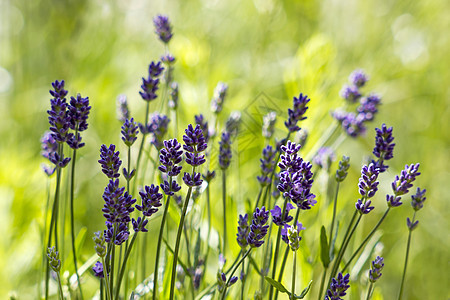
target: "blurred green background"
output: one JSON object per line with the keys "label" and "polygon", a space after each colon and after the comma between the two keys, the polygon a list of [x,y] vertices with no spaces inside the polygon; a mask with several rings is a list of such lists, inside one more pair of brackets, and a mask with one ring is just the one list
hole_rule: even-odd
{"label": "blurred green background", "polygon": [[[159,58],[164,49],[154,35],[152,18],[160,13],[169,15],[175,35],[169,49],[176,56],[175,79],[181,85],[180,128],[193,121],[193,114],[203,112],[209,117],[209,102],[217,81],[227,82],[230,86],[224,116],[234,110],[242,110],[262,97],[267,98],[284,112],[299,91],[308,94],[312,100],[305,127],[310,131],[309,145],[319,138],[332,122],[329,111],[343,104],[338,92],[352,70],[362,67],[371,77],[366,91],[375,91],[382,95],[383,101],[379,114],[369,126],[366,137],[355,140],[346,139],[337,151],[338,157],[344,154],[351,155],[352,171],[343,193],[349,208],[357,196],[356,184],[361,164],[373,148],[374,128],[384,122],[394,128],[396,147],[391,167],[381,180],[381,193],[389,192],[389,183],[406,163],[420,162],[422,174],[416,184],[428,190],[425,207],[418,215],[420,225],[413,235],[413,244],[407,278],[406,299],[448,299],[450,282],[448,269],[450,244],[448,219],[450,176],[450,77],[449,2],[444,0],[422,1],[331,0],[319,1],[232,0],[160,1],[85,1],[0,0],[0,236],[0,299],[13,290],[22,299],[35,299],[37,274],[40,262],[40,233],[47,192],[47,180],[40,168],[40,138],[48,127],[47,117],[50,83],[56,79],[65,79],[70,96],[79,93],[91,99],[90,129],[83,135],[87,146],[82,149],[78,168],[81,175],[77,195],[77,228],[87,227],[88,236],[82,253],[87,258],[93,253],[90,233],[103,228],[100,213],[102,202],[101,195],[105,182],[96,164],[100,144],[119,143],[120,124],[116,119],[116,99],[119,94],[127,94],[133,115],[142,120],[143,103],[138,94],[141,77],[145,75],[149,62]],[[375,298],[394,299],[401,277],[407,234],[405,218],[413,214],[408,201],[393,211],[383,226],[382,253],[386,258],[383,276],[377,286]],[[258,171],[260,150],[264,142],[260,140],[242,150],[242,164],[251,170],[239,175],[250,185],[230,184],[238,192],[237,201],[257,192],[255,176]],[[385,209],[384,196],[379,194],[377,209],[367,222],[367,231]],[[305,240],[305,245],[313,245],[316,234],[312,233]],[[306,219],[304,225],[319,232],[320,224],[309,225]],[[281,133],[284,114],[277,122]],[[322,190],[320,176],[315,189]],[[350,299],[359,299],[359,295],[353,292]]]}

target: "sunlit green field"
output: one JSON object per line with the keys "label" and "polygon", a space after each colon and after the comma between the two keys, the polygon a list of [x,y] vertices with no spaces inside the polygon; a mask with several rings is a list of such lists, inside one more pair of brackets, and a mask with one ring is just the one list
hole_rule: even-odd
{"label": "sunlit green field", "polygon": [[[107,183],[97,162],[101,144],[117,144],[121,153],[127,152],[120,139],[120,123],[116,117],[116,98],[122,93],[128,97],[131,113],[136,119],[143,120],[144,104],[138,92],[149,63],[158,59],[165,50],[155,36],[152,18],[161,13],[170,16],[174,34],[169,50],[176,58],[174,78],[180,85],[180,101],[177,136],[180,140],[187,125],[194,122],[194,115],[201,113],[210,118],[210,102],[216,82],[223,81],[229,84],[229,95],[219,122],[224,123],[230,112],[238,110],[256,123],[246,123],[238,140],[229,174],[229,198],[228,254],[230,261],[239,251],[235,238],[238,214],[251,207],[258,192],[259,157],[265,141],[260,135],[261,107],[268,105],[279,112],[275,136],[284,137],[284,122],[293,97],[303,92],[311,98],[307,120],[301,124],[310,133],[304,153],[308,154],[330,125],[335,124],[329,112],[343,105],[338,93],[352,70],[362,67],[371,77],[366,91],[375,91],[382,96],[382,104],[374,121],[368,124],[367,134],[359,139],[344,138],[336,151],[338,159],[344,154],[352,157],[349,176],[342,186],[339,218],[344,222],[351,216],[358,193],[357,185],[361,166],[372,152],[376,127],[384,123],[394,127],[396,148],[388,170],[381,179],[379,195],[374,200],[375,210],[365,220],[357,239],[370,230],[386,209],[385,194],[389,193],[391,181],[407,164],[420,162],[422,174],[414,185],[427,189],[427,201],[418,215],[420,223],[413,235],[404,299],[446,299],[450,298],[448,217],[450,185],[450,75],[449,2],[443,0],[423,1],[278,1],[274,0],[124,1],[58,1],[0,0],[0,237],[0,299],[16,294],[17,299],[38,299],[43,249],[41,238],[44,222],[44,209],[49,192],[55,189],[55,177],[49,181],[41,169],[40,138],[48,128],[49,90],[54,80],[64,79],[70,95],[89,96],[92,108],[88,129],[83,135],[86,146],[81,149],[78,163],[75,218],[80,240],[81,261],[85,262],[94,254],[92,233],[104,228],[102,191]],[[407,235],[406,218],[413,213],[407,195],[404,205],[392,212],[382,226],[376,251],[385,257],[383,275],[376,285],[373,299],[396,299],[402,274]],[[316,300],[321,268],[318,249],[320,228],[331,216],[331,207],[326,206],[327,175],[319,170],[313,187],[319,204],[300,218],[307,229],[298,256],[298,291],[314,277],[313,290],[306,298]],[[220,176],[212,190],[213,227],[220,232],[222,224]],[[85,298],[92,298],[98,289],[97,280],[86,274]],[[208,284],[216,281],[216,252],[205,278]],[[360,299],[366,290],[354,287],[345,299]],[[157,235],[159,220],[149,222],[150,234]],[[151,104],[150,111],[159,110],[160,102]],[[255,290],[249,284],[248,299],[252,298]],[[153,261],[148,261],[146,270],[153,270]],[[290,273],[285,274],[286,285],[290,285]],[[366,286],[367,276],[356,283]],[[359,271],[367,274],[368,262]],[[333,173],[338,166],[336,160],[331,167]],[[68,239],[63,247],[70,252]],[[150,242],[148,251],[153,251],[154,245]]]}

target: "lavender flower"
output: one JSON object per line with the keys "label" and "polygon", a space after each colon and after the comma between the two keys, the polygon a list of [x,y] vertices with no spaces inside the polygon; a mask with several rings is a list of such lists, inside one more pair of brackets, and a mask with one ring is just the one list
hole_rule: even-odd
{"label": "lavender flower", "polygon": [[167,132],[170,119],[166,116],[155,113],[151,116],[150,127],[150,132],[152,135],[151,142],[159,151],[163,146],[163,139]]}
{"label": "lavender flower", "polygon": [[139,92],[143,100],[147,101],[151,101],[157,98],[156,91],[158,90],[159,80],[158,78],[164,69],[161,65],[161,62],[156,63],[152,62],[149,66],[148,76],[147,79],[143,78],[142,79],[142,83],[141,87],[142,91]]}
{"label": "lavender flower", "polygon": [[165,65],[170,66],[174,64],[175,60],[174,56],[172,54],[168,53],[161,56],[161,60]]}
{"label": "lavender flower", "polygon": [[134,121],[134,117],[130,119],[126,119],[124,123],[121,128],[122,139],[125,144],[129,147],[133,145],[137,138],[137,136],[139,132],[137,123]]}
{"label": "lavender flower", "polygon": [[361,171],[361,177],[360,177],[358,186],[359,188],[359,192],[362,197],[366,199],[372,198],[375,194],[378,189],[378,184],[377,179],[380,172],[378,168],[375,166],[376,165],[372,163],[368,165],[370,166],[364,165]]}
{"label": "lavender flower", "polygon": [[116,100],[117,106],[117,117],[119,121],[124,122],[128,119],[130,118],[130,114],[128,104],[126,95],[122,95],[124,94],[117,96],[117,102]]}
{"label": "lavender flower", "polygon": [[99,231],[100,232],[95,232],[94,235],[93,240],[95,244],[94,248],[96,252],[99,257],[105,257],[106,255],[106,251],[105,238],[103,234],[103,232]]}
{"label": "lavender flower", "polygon": [[267,233],[268,225],[264,225],[267,223],[269,215],[269,211],[266,211],[264,205],[261,209],[257,208],[253,214],[253,218],[249,233],[247,237],[247,242],[249,246],[253,248],[260,247],[264,242],[264,238]]}
{"label": "lavender flower", "polygon": [[68,157],[64,157],[64,154],[60,155],[56,152],[53,152],[49,154],[49,159],[52,163],[61,168],[65,168],[70,161],[72,159]]}
{"label": "lavender flower", "polygon": [[152,186],[145,186],[144,190],[140,191],[139,193],[141,197],[142,203],[141,201],[141,205],[136,205],[136,209],[142,212],[144,216],[149,217],[151,216],[158,211],[158,207],[162,205],[160,201],[161,200],[163,196],[159,191],[159,187],[152,184],[150,185]]}
{"label": "lavender flower", "polygon": [[344,85],[340,92],[340,96],[344,99],[351,103],[355,103],[361,96],[360,92],[359,91],[358,86],[354,85]]}
{"label": "lavender flower", "polygon": [[58,273],[60,271],[61,267],[61,262],[59,258],[59,253],[56,249],[55,247],[49,247],[47,253],[47,254],[49,261],[50,266],[52,270]]}
{"label": "lavender flower", "polygon": [[101,164],[102,170],[102,171],[107,177],[111,179],[113,178],[117,178],[120,176],[119,171],[122,162],[119,157],[119,151],[115,152],[115,145],[111,144],[108,149],[105,144],[103,144],[100,149],[100,160],[97,161]]}
{"label": "lavender flower", "polygon": [[362,135],[366,132],[366,127],[364,124],[365,119],[363,115],[356,115],[353,113],[349,113],[339,110],[337,110],[333,112],[332,116],[339,122],[346,133],[350,136],[355,138]]}
{"label": "lavender flower", "polygon": [[296,251],[298,250],[300,246],[300,242],[302,238],[300,236],[300,232],[305,229],[302,225],[301,223],[297,222],[297,226],[296,227],[285,224],[283,229],[286,230],[284,238],[282,235],[283,240],[286,242],[286,240],[292,251]]}
{"label": "lavender flower", "polygon": [[64,81],[59,82],[55,80],[52,84],[55,90],[50,90],[50,94],[55,97],[50,100],[51,109],[47,111],[49,116],[48,118],[50,126],[50,130],[54,139],[59,143],[66,142],[70,136],[68,132],[69,128],[70,122],[69,118],[67,114],[67,105],[65,97],[67,95],[67,91],[64,88]]}
{"label": "lavender flower", "polygon": [[344,155],[342,159],[339,163],[339,167],[337,171],[336,172],[336,181],[341,182],[345,179],[348,173],[348,170],[350,166],[349,160],[350,162],[350,157],[348,157]]}
{"label": "lavender flower", "polygon": [[263,117],[263,119],[262,134],[264,138],[270,139],[274,133],[275,125],[277,116],[275,112],[272,111]]}
{"label": "lavender flower", "polygon": [[[407,217],[407,226],[410,231],[413,231],[418,226],[419,222],[418,220],[415,221],[411,221],[409,217]],[[412,219],[414,220],[414,218]]]}
{"label": "lavender flower", "polygon": [[423,208],[423,204],[426,199],[425,195],[426,191],[426,189],[421,190],[419,187],[418,187],[415,195],[412,195],[412,199],[411,204],[414,210],[417,211]]}
{"label": "lavender flower", "polygon": [[404,170],[402,170],[400,176],[397,175],[391,185],[394,193],[394,195],[387,195],[386,198],[389,207],[396,207],[402,204],[401,200],[401,196],[407,194],[412,186],[412,182],[416,179],[417,176],[421,174],[418,170],[420,165],[419,163],[416,164],[406,165]]}
{"label": "lavender flower", "polygon": [[178,106],[178,101],[179,95],[178,84],[175,82],[174,81],[171,85],[170,90],[171,88],[170,96],[168,104],[171,109],[176,110]]}
{"label": "lavender flower", "polygon": [[163,142],[164,146],[160,151],[160,161],[161,165],[157,168],[162,172],[165,173],[169,176],[174,177],[172,176],[177,176],[180,172],[182,168],[181,166],[178,166],[182,161],[183,150],[181,150],[181,144],[175,138],[170,140],[166,140]]}
{"label": "lavender flower", "polygon": [[374,209],[374,207],[369,205],[371,205],[371,200],[367,200],[364,202],[363,203],[362,199],[358,199],[355,205],[356,209],[362,214],[367,214]]}
{"label": "lavender flower", "polygon": [[349,77],[349,81],[353,84],[358,87],[363,87],[368,80],[368,77],[363,70],[359,69],[352,72]]}
{"label": "lavender flower", "polygon": [[288,119],[289,120],[285,121],[285,125],[290,132],[295,132],[301,129],[300,128],[297,124],[298,122],[303,120],[307,118],[304,115],[308,109],[307,105],[310,100],[307,95],[303,95],[301,92],[298,98],[294,97],[293,100],[293,107],[292,109],[288,109]]}
{"label": "lavender flower", "polygon": [[155,32],[163,43],[168,44],[173,36],[172,32],[172,28],[170,23],[168,17],[163,15],[158,15],[153,19],[155,30]]}
{"label": "lavender flower", "polygon": [[358,116],[362,116],[362,118],[366,121],[371,121],[373,120],[375,115],[378,111],[378,106],[381,102],[381,98],[377,95],[373,94],[366,97],[364,97],[360,98],[360,104],[357,109],[358,115]]}
{"label": "lavender flower", "polygon": [[231,137],[229,132],[225,131],[224,130],[221,137],[221,141],[219,142],[220,146],[219,155],[219,165],[222,170],[226,170],[229,166],[231,161],[232,156],[231,147]]}
{"label": "lavender flower", "polygon": [[373,150],[373,154],[378,158],[378,161],[371,161],[379,168],[381,173],[387,170],[388,166],[384,164],[384,161],[389,160],[393,157],[393,152],[395,144],[393,142],[394,138],[392,135],[393,127],[388,128],[383,123],[381,128],[376,128],[375,146]]}
{"label": "lavender flower", "polygon": [[103,264],[99,261],[98,260],[92,268],[93,273],[94,271],[94,276],[98,277],[99,278],[104,278],[103,268]]}
{"label": "lavender flower", "polygon": [[88,127],[87,119],[90,112],[91,107],[89,104],[89,97],[82,98],[80,94],[77,94],[77,97],[72,97],[68,106],[68,111],[67,113],[69,121],[69,125],[70,129],[79,131],[80,132],[85,131]]}
{"label": "lavender flower", "polygon": [[133,218],[132,220],[133,230],[136,232],[140,232],[138,231],[145,232],[149,232],[147,231],[149,230],[144,227],[148,224],[148,220],[144,218],[138,217],[137,220]]}
{"label": "lavender flower", "polygon": [[321,147],[316,154],[313,159],[313,163],[314,163],[320,167],[328,171],[330,167],[332,162],[335,160],[336,156],[334,152],[331,148],[327,147]]}
{"label": "lavender flower", "polygon": [[239,215],[238,228],[237,238],[237,242],[242,249],[246,248],[248,244],[247,240],[248,234],[250,229],[248,223],[248,214],[244,214],[246,215]]}
{"label": "lavender flower", "polygon": [[206,173],[202,175],[202,178],[208,183],[213,179],[215,178],[215,171],[206,170],[208,171]]}
{"label": "lavender flower", "polygon": [[371,270],[369,270],[369,281],[373,283],[374,283],[380,278],[382,274],[381,272],[384,266],[384,260],[382,257],[378,256],[377,256],[375,260],[373,261],[372,262]]}
{"label": "lavender flower", "polygon": [[218,288],[219,292],[222,292],[227,286],[227,288],[231,286],[237,282],[238,278],[238,277],[235,276],[231,277],[230,281],[227,285],[227,278],[225,274],[226,273],[220,272],[217,275],[217,280]]}
{"label": "lavender flower", "polygon": [[203,132],[200,127],[200,125],[196,125],[195,130],[192,125],[193,124],[189,124],[187,129],[185,130],[185,134],[183,138],[184,143],[183,148],[186,152],[185,151],[186,159],[186,163],[190,164],[191,166],[195,167],[199,166],[205,162],[205,155],[199,154],[206,150],[207,146]]}
{"label": "lavender flower", "polygon": [[[115,229],[113,224],[107,221],[106,224],[107,228],[104,232],[105,239],[107,243],[113,242],[116,245],[120,245],[126,241],[129,237],[128,225],[129,224],[120,222],[115,224]],[[115,235],[113,234],[116,233]]]}
{"label": "lavender flower", "polygon": [[269,145],[263,149],[262,156],[261,160],[260,158],[261,166],[261,175],[256,177],[262,187],[269,185],[271,182],[271,177],[270,179],[271,173],[272,173],[275,166],[275,159],[276,151]]}
{"label": "lavender flower", "polygon": [[213,113],[217,114],[221,112],[223,108],[223,103],[225,99],[227,93],[228,87],[228,85],[222,82],[219,82],[214,91],[214,93],[213,97],[211,101],[211,109]]}
{"label": "lavender flower", "polygon": [[198,125],[200,125],[200,127],[203,133],[205,140],[206,143],[208,143],[210,137],[209,134],[208,127],[208,123],[205,119],[202,113],[199,115],[195,115],[195,123]]}
{"label": "lavender flower", "polygon": [[[54,156],[57,152],[58,148],[58,144],[54,138],[53,137],[51,132],[47,131],[48,132],[45,132],[41,139],[41,155],[49,160],[51,156]],[[47,176],[50,176],[55,172],[56,168],[43,164],[42,167]]]}
{"label": "lavender flower", "polygon": [[325,298],[325,300],[340,300],[343,298],[340,298],[346,295],[346,290],[350,287],[349,283],[349,279],[350,275],[346,273],[345,277],[340,271],[337,277],[338,278],[332,278],[332,283],[331,281],[330,287],[327,291]]}
{"label": "lavender flower", "polygon": [[241,114],[239,111],[235,111],[233,112],[232,112],[226,122],[225,127],[225,131],[228,132],[233,139],[236,138],[239,130],[239,128],[241,121]]}
{"label": "lavender flower", "polygon": [[286,205],[286,208],[284,216],[282,216],[282,209],[278,206],[276,205],[271,211],[273,223],[279,226],[283,226],[287,223],[293,220],[293,217],[289,215],[289,211],[295,208],[294,207],[289,201]]}
{"label": "lavender flower", "polygon": [[136,201],[133,197],[126,192],[124,193],[125,187],[119,188],[119,180],[110,179],[110,180],[102,196],[105,202],[103,209],[102,208],[103,216],[111,223],[119,223],[121,222],[126,223],[130,222],[130,214],[135,210],[132,206]]}

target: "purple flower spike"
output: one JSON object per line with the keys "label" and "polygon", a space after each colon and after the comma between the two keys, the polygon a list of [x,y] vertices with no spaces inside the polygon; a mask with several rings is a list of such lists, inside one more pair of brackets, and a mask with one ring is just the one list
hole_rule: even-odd
{"label": "purple flower spike", "polygon": [[225,127],[225,131],[228,132],[233,140],[237,137],[239,130],[239,129],[241,122],[241,114],[239,111],[235,111],[231,113],[226,122]]}
{"label": "purple flower spike", "polygon": [[222,170],[226,170],[229,166],[231,161],[232,156],[231,147],[231,136],[229,132],[225,131],[224,130],[221,137],[221,141],[219,142],[220,146],[219,155],[219,165]]}
{"label": "purple flower spike", "polygon": [[350,103],[354,103],[361,97],[361,93],[359,91],[358,86],[354,85],[344,85],[340,92],[340,96],[344,99],[350,102]]}
{"label": "purple flower spike", "polygon": [[[141,231],[142,232],[148,232],[148,229],[145,228],[146,224],[147,226],[148,220],[146,219],[143,220],[143,222],[141,217],[138,217],[136,221],[133,217],[132,222],[133,228],[135,232]],[[141,223],[142,221],[142,225]]]}
{"label": "purple flower spike", "polygon": [[92,272],[93,271],[95,276],[99,278],[104,278],[103,267],[102,263],[99,261],[98,260],[92,268]]}
{"label": "purple flower spike", "polygon": [[173,36],[172,29],[171,25],[167,16],[161,15],[157,15],[153,20],[154,25],[155,29],[155,32],[163,43],[168,44]]}
{"label": "purple flower spike", "polygon": [[181,186],[177,184],[176,180],[171,182],[173,183],[169,184],[169,182],[165,180],[164,183],[160,184],[160,186],[164,193],[169,196],[169,195],[172,196],[181,189]]}
{"label": "purple flower spike", "polygon": [[393,152],[395,144],[393,142],[394,138],[392,135],[393,127],[388,128],[383,123],[381,128],[376,128],[375,146],[373,150],[373,154],[378,158],[378,161],[371,161],[379,168],[381,173],[387,170],[388,166],[384,164],[384,161],[389,160],[393,157]]}
{"label": "purple flower spike", "polygon": [[64,157],[64,153],[60,156],[57,152],[52,152],[54,153],[50,153],[49,158],[50,162],[61,168],[63,168],[67,166],[71,159],[70,157]]}
{"label": "purple flower spike", "polygon": [[374,283],[380,278],[382,274],[381,272],[384,266],[384,259],[381,257],[379,256],[378,255],[374,261],[372,261],[371,270],[369,270],[369,281],[373,283]]}
{"label": "purple flower spike", "polygon": [[223,104],[228,90],[228,85],[222,82],[219,82],[214,91],[214,93],[213,97],[211,101],[211,109],[213,113],[217,114],[221,112],[223,108]]}
{"label": "purple flower spike", "polygon": [[349,160],[350,162],[350,157],[344,155],[342,159],[339,163],[339,167],[337,171],[336,172],[336,177],[335,177],[338,182],[342,182],[346,177],[348,173],[348,170],[350,166]]}
{"label": "purple flower spike", "polygon": [[264,224],[268,223],[269,211],[266,211],[264,205],[261,209],[257,208],[253,214],[253,218],[252,223],[250,226],[250,231],[247,237],[247,241],[248,245],[253,248],[259,247],[264,244],[264,240],[263,240],[267,233],[269,226]]}
{"label": "purple flower spike", "polygon": [[[284,224],[284,225],[281,230],[281,237],[283,241],[289,245],[293,246],[292,250],[295,251],[298,249],[299,243],[302,239],[299,235],[301,231],[307,229],[299,222],[297,222],[297,224],[296,228],[288,224]],[[295,229],[296,233],[294,231]]]}
{"label": "purple flower spike", "polygon": [[151,101],[157,98],[156,91],[158,90],[159,80],[158,78],[161,74],[164,69],[165,68],[161,66],[161,62],[156,63],[152,62],[149,66],[148,76],[146,80],[146,78],[142,78],[142,83],[141,87],[142,91],[139,92],[143,100],[147,101]]}
{"label": "purple flower spike", "polygon": [[69,127],[73,130],[84,131],[89,127],[87,122],[88,116],[90,112],[91,107],[89,104],[89,98],[87,97],[83,98],[79,93],[76,98],[72,96],[68,107]]}
{"label": "purple flower spike", "polygon": [[296,125],[298,122],[303,120],[307,118],[304,115],[309,107],[307,105],[310,100],[307,95],[302,95],[304,94],[300,93],[299,97],[294,97],[293,100],[293,107],[292,109],[288,109],[288,119],[289,120],[285,121],[285,125],[290,132],[295,132],[300,130],[300,127]]}
{"label": "purple flower spike", "polygon": [[358,115],[358,116],[362,117],[365,121],[371,121],[373,120],[375,115],[378,111],[378,107],[381,102],[381,98],[377,95],[373,94],[366,97],[364,97],[360,98],[360,104],[357,109]]}
{"label": "purple flower spike", "polygon": [[418,170],[420,165],[419,163],[416,164],[406,165],[404,170],[402,170],[400,176],[397,175],[395,179],[392,184],[392,188],[395,195],[396,196],[400,196],[408,193],[410,188],[413,186],[412,183],[416,178],[417,176],[421,174]]}
{"label": "purple flower spike", "polygon": [[172,82],[171,86],[170,87],[170,98],[168,104],[171,109],[176,110],[178,106],[179,92],[178,85],[176,82]]}
{"label": "purple flower spike", "polygon": [[167,132],[170,119],[165,115],[161,115],[156,113],[151,116],[151,119],[149,127],[149,133],[153,134],[152,135],[151,142],[159,151],[163,146],[163,139]]}
{"label": "purple flower spike", "polygon": [[423,208],[423,204],[426,199],[425,195],[426,191],[426,189],[421,190],[420,188],[417,188],[416,194],[414,195],[412,195],[412,199],[411,204],[414,210],[417,211]]}
{"label": "purple flower spike", "polygon": [[419,223],[419,221],[417,220],[414,222],[411,221],[409,217],[407,219],[407,226],[410,231],[413,231],[416,227],[417,229],[417,227]]}
{"label": "purple flower spike", "polygon": [[119,151],[115,152],[115,145],[111,144],[108,149],[105,144],[103,144],[100,149],[100,160],[97,161],[101,164],[102,170],[102,172],[109,178],[117,178],[120,176],[119,171],[122,162],[119,157]]}
{"label": "purple flower spike", "polygon": [[[104,232],[105,239],[107,243],[111,242],[111,241],[116,245],[120,245],[125,242],[128,238],[129,237],[128,224],[126,223],[116,223],[116,229],[114,229],[114,226],[110,222],[106,222],[107,229]],[[114,240],[113,241],[114,233],[116,231],[116,235]]]}
{"label": "purple flower spike", "polygon": [[186,163],[187,163],[194,167],[199,166],[205,162],[205,156],[199,153],[206,150],[207,146],[206,141],[205,143],[205,138],[201,129],[200,125],[196,125],[195,130],[192,125],[193,124],[189,124],[187,129],[185,131],[186,134],[182,137],[185,144],[183,148],[186,152]]}
{"label": "purple flower spike", "polygon": [[139,132],[137,123],[134,121],[134,117],[130,119],[126,119],[122,127],[121,128],[122,139],[125,144],[129,147],[133,145],[137,138],[137,136]]}
{"label": "purple flower spike", "polygon": [[295,208],[294,207],[291,203],[288,202],[286,206],[286,209],[284,217],[282,217],[282,210],[279,206],[275,206],[271,211],[273,223],[274,223],[279,226],[283,226],[287,223],[293,220],[293,217],[289,215],[289,211]]}
{"label": "purple flower spike", "polygon": [[276,151],[271,147],[273,146],[267,145],[263,150],[262,154],[262,158],[260,159],[261,165],[261,175],[256,177],[262,187],[267,186],[271,183],[271,179],[270,176],[275,166],[275,159]]}
{"label": "purple flower spike", "polygon": [[360,177],[358,186],[359,188],[359,192],[362,197],[366,199],[372,198],[375,194],[378,189],[378,184],[377,180],[379,173],[379,169],[375,166],[376,165],[372,163],[368,165],[370,166],[364,165],[361,171],[361,177]]}
{"label": "purple flower spike", "polygon": [[54,90],[51,90],[49,91],[53,98],[54,96],[55,100],[56,98],[65,99],[65,98],[68,93],[68,91],[64,89],[65,83],[65,81],[63,80],[59,81],[57,80],[52,83],[52,86]]}
{"label": "purple flower spike", "polygon": [[328,171],[332,163],[336,158],[336,156],[334,152],[331,148],[327,147],[321,147],[313,159],[313,163],[314,163],[320,167]]}
{"label": "purple flower spike", "polygon": [[199,125],[203,133],[205,140],[206,144],[208,142],[210,137],[209,134],[208,127],[208,123],[204,117],[203,114],[199,114],[201,115],[195,115],[195,123]]}
{"label": "purple flower spike", "polygon": [[352,72],[349,77],[349,81],[353,84],[358,87],[361,87],[365,85],[369,78],[368,77],[363,70],[359,69]]}
{"label": "purple flower spike", "polygon": [[111,179],[106,187],[102,196],[105,202],[104,207],[102,210],[104,216],[108,222],[113,223],[117,223],[121,222],[126,223],[130,222],[130,214],[135,210],[132,206],[136,201],[133,197],[126,192],[124,193],[125,188],[119,188],[119,180]]}
{"label": "purple flower spike", "polygon": [[238,243],[240,247],[244,249],[246,248],[248,244],[247,242],[247,238],[249,231],[248,218],[248,214],[244,214],[246,215],[239,215],[238,227],[237,240]]}
{"label": "purple flower spike", "polygon": [[52,133],[47,131],[48,132],[45,132],[41,139],[41,155],[45,158],[49,159],[50,154],[58,151],[58,145],[55,139],[53,138]]}
{"label": "purple flower spike", "polygon": [[353,113],[348,113],[341,111],[338,110],[333,113],[333,117],[340,122],[342,127],[349,136],[355,138],[362,135],[366,133],[366,128],[364,124],[365,118],[364,120],[364,116],[360,115],[356,115]]}
{"label": "purple flower spike", "polygon": [[[59,96],[67,94],[67,91],[63,90],[57,90],[49,92],[52,94],[58,96],[54,98],[50,100],[51,109],[47,111],[49,116],[48,118],[50,126],[50,130],[54,139],[59,143],[63,143],[67,141],[70,136],[68,132],[70,124],[70,120],[68,115],[66,99]],[[57,80],[54,84],[57,86],[64,86],[63,80],[61,83],[56,84]]]}
{"label": "purple flower spike", "polygon": [[346,290],[350,287],[349,283],[349,279],[350,275],[346,274],[345,276],[340,272],[337,277],[338,278],[332,278],[332,283],[331,281],[330,287],[327,291],[325,298],[325,300],[342,300],[341,296],[342,297],[346,295]]}
{"label": "purple flower spike", "polygon": [[174,177],[172,176],[176,176],[181,172],[182,167],[177,165],[182,162],[182,156],[183,152],[181,149],[181,144],[175,138],[170,140],[166,140],[163,142],[164,146],[160,152],[160,161],[161,165],[157,168],[162,172],[165,173],[169,176]]}
{"label": "purple flower spike", "polygon": [[362,214],[367,214],[374,209],[374,207],[369,205],[371,205],[371,200],[367,200],[364,204],[361,199],[358,199],[358,200],[355,205],[356,209]]}
{"label": "purple flower spike", "polygon": [[194,172],[192,177],[190,173],[185,172],[183,178],[183,180],[187,186],[193,187],[195,186],[199,186],[201,185],[203,181],[201,178],[201,173]]}
{"label": "purple flower spike", "polygon": [[150,217],[151,216],[158,211],[158,207],[162,205],[160,201],[161,200],[163,196],[159,191],[159,187],[152,184],[151,186],[145,186],[144,190],[140,191],[139,193],[141,197],[142,201],[142,205],[136,205],[136,209],[142,212],[144,216]]}

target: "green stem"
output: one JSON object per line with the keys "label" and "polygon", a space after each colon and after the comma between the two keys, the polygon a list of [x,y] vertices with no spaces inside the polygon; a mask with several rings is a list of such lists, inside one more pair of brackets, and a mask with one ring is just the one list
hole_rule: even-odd
{"label": "green stem", "polygon": [[207,266],[207,261],[209,253],[210,248],[209,245],[211,229],[211,214],[210,195],[210,184],[209,182],[206,188],[207,209],[208,228],[207,236],[207,240],[208,242],[206,243],[207,247],[204,261],[204,265]]}
{"label": "green stem", "polygon": [[[74,264],[75,272],[76,278],[77,276],[78,287],[80,294],[81,299],[83,299],[83,295],[81,285],[80,278],[78,272],[77,257],[76,253],[75,240],[75,236],[74,213],[74,183],[75,173],[76,153],[76,149],[73,149],[72,164],[71,172],[70,193],[70,210],[71,232],[71,236],[72,248]],[[77,130],[74,135],[77,136]]]}
{"label": "green stem", "polygon": [[322,275],[320,287],[318,296],[318,300],[321,300],[322,298],[322,293],[325,281],[326,275],[328,268],[327,266],[324,270]]}
{"label": "green stem", "polygon": [[235,272],[239,266],[244,260],[248,255],[251,252],[252,248],[250,248],[250,249],[246,251],[244,255],[242,257],[240,261],[236,264],[228,278],[227,282],[226,283],[223,292],[222,290],[222,294],[221,299],[224,300],[226,295],[227,288]]}
{"label": "green stem", "polygon": [[111,300],[110,288],[109,277],[106,268],[105,260],[103,256],[102,258],[103,270],[104,278],[106,283],[107,299],[107,300]]}
{"label": "green stem", "polygon": [[[403,292],[404,288],[405,277],[406,277],[407,266],[409,255],[411,241],[412,231],[413,230],[409,229],[409,233],[408,238],[406,252],[404,265],[402,279],[399,293],[398,300],[402,299]],[[411,223],[413,223],[415,222],[415,218],[416,212],[414,212],[413,219]]]}
{"label": "green stem", "polygon": [[[170,202],[171,197],[170,194],[167,198],[163,214],[158,237],[158,240],[156,252],[155,266],[154,275],[153,296],[152,300],[156,300],[156,295],[158,291],[159,263],[160,252],[163,234],[168,210]],[[171,185],[172,178],[170,176],[169,180]]]}
{"label": "green stem", "polygon": [[62,287],[60,275],[60,274],[59,270],[57,273],[56,271],[57,277],[59,292],[60,299],[63,300],[64,298]]}
{"label": "green stem", "polygon": [[370,282],[366,298],[366,300],[369,300],[370,299],[373,287],[373,283],[371,282]]}
{"label": "green stem", "polygon": [[359,252],[370,239],[382,223],[386,217],[389,211],[390,211],[390,207],[389,206],[381,218],[376,225],[368,235],[357,249],[353,254],[346,264],[343,269],[343,271],[347,270],[347,269],[352,261],[356,256]]}
{"label": "green stem", "polygon": [[226,222],[226,171],[224,170],[222,170],[222,190],[223,210],[223,247],[222,252],[225,256],[226,247],[227,235],[226,227],[227,229]]}
{"label": "green stem", "polygon": [[294,300],[295,298],[295,289],[296,271],[296,251],[293,251],[293,273],[292,277],[291,300]]}
{"label": "green stem", "polygon": [[335,196],[333,207],[333,214],[332,218],[330,231],[329,236],[329,240],[328,244],[331,245],[332,238],[334,229],[336,215],[337,205],[338,196],[340,184],[340,182],[337,182]]}
{"label": "green stem", "polygon": [[[242,267],[241,271],[244,275],[242,279],[241,288],[240,299],[243,300],[244,300],[244,294],[246,278],[247,277],[245,273],[245,265],[246,264],[242,263]],[[248,266],[247,269],[248,270],[249,270]]]}
{"label": "green stem", "polygon": [[[138,154],[136,165],[135,177],[133,191],[133,195],[136,189],[138,178],[138,172],[141,159],[143,151],[144,144],[145,142],[146,134],[143,134]],[[148,121],[149,106],[149,102],[148,100],[146,104],[145,121],[144,125],[146,128]]]}
{"label": "green stem", "polygon": [[[174,250],[174,254],[172,270],[171,278],[170,295],[170,299],[173,300],[174,298],[174,292],[176,276],[176,269],[178,257],[179,247],[180,245],[181,235],[184,224],[185,217],[188,205],[189,200],[192,192],[192,187],[190,186],[188,190],[184,204],[183,209],[181,216],[180,223],[178,227],[176,242],[176,245]],[[193,175],[195,171],[195,167],[193,167]]]}

